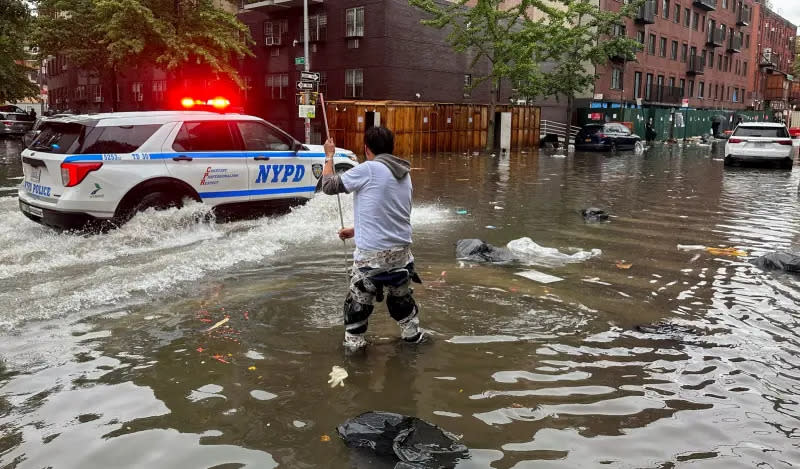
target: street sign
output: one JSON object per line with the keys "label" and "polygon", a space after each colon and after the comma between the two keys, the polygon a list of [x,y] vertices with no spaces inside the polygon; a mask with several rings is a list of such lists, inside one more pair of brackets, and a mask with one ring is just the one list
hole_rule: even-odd
{"label": "street sign", "polygon": [[301,81],[312,82],[319,82],[320,76],[320,74],[316,72],[300,72],[300,77]]}
{"label": "street sign", "polygon": [[295,57],[295,65],[304,65],[305,63],[305,57],[301,56],[302,57]]}
{"label": "street sign", "polygon": [[688,108],[689,106],[689,99],[683,98],[685,99],[682,99],[681,107]]}
{"label": "street sign", "polygon": [[314,83],[299,81],[300,82],[296,82],[297,89],[302,90],[310,90],[314,89]]}
{"label": "street sign", "polygon": [[298,114],[300,118],[307,118],[311,119],[315,118],[315,112],[316,106],[312,105],[299,105],[298,108],[299,111]]}

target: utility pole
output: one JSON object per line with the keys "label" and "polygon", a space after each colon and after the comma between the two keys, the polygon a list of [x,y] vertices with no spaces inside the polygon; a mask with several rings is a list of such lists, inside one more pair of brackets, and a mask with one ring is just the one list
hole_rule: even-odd
{"label": "utility pole", "polygon": [[[303,13],[304,35],[304,69],[306,72],[310,71],[309,42],[309,25],[308,4],[308,0],[303,0]],[[304,126],[305,144],[311,144],[311,124],[310,120],[307,116],[304,121]],[[304,90],[304,104],[309,105],[310,103],[311,92],[308,90]]]}

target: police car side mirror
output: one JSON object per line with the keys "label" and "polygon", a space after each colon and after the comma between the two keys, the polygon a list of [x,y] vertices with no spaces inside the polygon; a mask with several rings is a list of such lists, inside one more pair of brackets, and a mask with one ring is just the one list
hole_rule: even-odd
{"label": "police car side mirror", "polygon": [[304,149],[304,145],[300,142],[298,141],[294,141],[292,147],[292,151],[294,151],[296,153]]}

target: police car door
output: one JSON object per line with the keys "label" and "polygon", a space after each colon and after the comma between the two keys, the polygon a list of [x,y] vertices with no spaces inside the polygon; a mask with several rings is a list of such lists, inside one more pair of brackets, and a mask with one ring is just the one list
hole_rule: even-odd
{"label": "police car door", "polygon": [[235,124],[238,129],[245,147],[248,153],[248,162],[250,181],[250,192],[252,201],[263,201],[275,199],[300,198],[310,198],[313,194],[316,185],[310,182],[311,172],[295,149],[295,140],[289,136],[271,125],[261,121],[239,121]]}
{"label": "police car door", "polygon": [[177,131],[171,149],[172,153],[171,158],[166,159],[169,172],[174,177],[191,185],[205,202],[214,205],[249,201],[247,156],[234,132],[231,122],[223,120],[183,121]]}

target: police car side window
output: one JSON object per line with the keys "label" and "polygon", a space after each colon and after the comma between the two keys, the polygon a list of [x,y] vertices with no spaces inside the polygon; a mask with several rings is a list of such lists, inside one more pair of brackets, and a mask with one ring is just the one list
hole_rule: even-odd
{"label": "police car side window", "polygon": [[290,143],[288,142],[286,137],[280,134],[271,128],[259,122],[236,122],[245,145],[245,149],[249,151],[287,151],[291,149]]}
{"label": "police car side window", "polygon": [[198,122],[184,122],[181,127],[172,146],[174,151],[183,152],[201,152],[224,151],[240,151],[239,145],[236,144],[226,121],[202,121]]}

